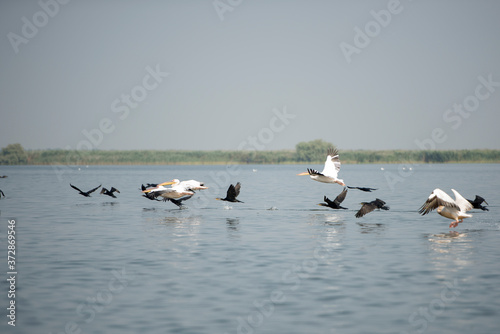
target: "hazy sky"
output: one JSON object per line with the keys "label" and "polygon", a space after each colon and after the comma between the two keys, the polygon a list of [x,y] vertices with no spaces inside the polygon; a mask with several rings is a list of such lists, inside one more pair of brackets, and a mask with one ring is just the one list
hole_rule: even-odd
{"label": "hazy sky", "polygon": [[27,149],[52,148],[112,149],[293,149],[298,142],[321,139],[334,143],[341,149],[420,149],[500,148],[500,1],[415,0],[349,1],[273,1],[269,0],[127,1],[40,0],[40,1],[0,1],[0,113],[0,147],[19,142]]}

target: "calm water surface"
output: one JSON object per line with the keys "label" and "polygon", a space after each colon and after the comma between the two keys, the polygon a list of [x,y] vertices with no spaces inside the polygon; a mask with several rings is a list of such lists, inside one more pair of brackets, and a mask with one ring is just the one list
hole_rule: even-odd
{"label": "calm water surface", "polygon": [[[93,166],[59,170],[59,178],[53,167],[1,167],[0,174],[8,175],[0,184],[7,198],[0,200],[0,224],[3,277],[7,276],[7,225],[9,219],[16,219],[17,237],[16,328],[7,325],[7,281],[1,280],[1,333],[351,333],[497,333],[500,327],[500,226],[499,212],[500,165],[482,164],[451,164],[447,165],[344,165],[341,174],[348,185],[379,188],[373,193],[350,190],[343,204],[349,210],[337,211],[317,206],[325,195],[333,199],[342,189],[339,185],[322,184],[297,175],[308,166]],[[449,221],[435,213],[421,217],[416,211],[436,186],[450,193],[453,187],[468,199],[479,193],[489,202],[490,212],[473,210],[473,216],[450,233]],[[198,192],[181,210],[171,203],[149,201],[138,191],[141,183],[159,183],[173,178],[202,180],[211,188]],[[361,201],[371,201],[378,196],[391,207],[391,211],[375,211],[360,219],[354,217]],[[100,184],[120,189],[117,200],[95,192],[89,199],[77,194],[69,182],[86,191]],[[242,182],[241,203],[227,203],[213,200],[224,195],[228,184]]]}

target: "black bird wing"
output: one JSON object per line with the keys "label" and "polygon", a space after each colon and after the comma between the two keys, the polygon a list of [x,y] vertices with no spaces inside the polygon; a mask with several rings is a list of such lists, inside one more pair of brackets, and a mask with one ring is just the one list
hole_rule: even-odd
{"label": "black bird wing", "polygon": [[347,186],[349,189],[356,189],[366,192],[370,192],[376,190],[377,190],[377,188],[363,187]]}
{"label": "black bird wing", "polygon": [[182,207],[183,206],[182,202],[191,198],[194,195],[190,195],[190,196],[179,198],[181,199],[167,199],[169,200],[173,203],[179,207]]}
{"label": "black bird wing", "polygon": [[3,196],[5,197],[5,195],[2,190],[0,190],[0,194],[1,196],[0,197]]}
{"label": "black bird wing", "polygon": [[342,192],[335,198],[334,203],[335,201],[337,205],[341,205],[339,204],[342,203],[346,197],[348,191],[347,188],[344,188]]}
{"label": "black bird wing", "polygon": [[226,198],[231,201],[234,201],[239,194],[240,193],[241,185],[239,181],[236,185],[236,186],[232,184],[229,187],[227,191]]}
{"label": "black bird wing", "polygon": [[314,169],[307,168],[307,170],[310,176],[311,175],[325,175],[320,172]]}
{"label": "black bird wing", "polygon": [[149,193],[145,193],[141,196],[148,198],[147,199],[158,201],[160,201],[160,200],[156,198],[153,194]]}
{"label": "black bird wing", "polygon": [[100,194],[107,194],[110,192],[105,188],[103,187],[100,192]]}
{"label": "black bird wing", "polygon": [[384,204],[386,204],[386,202],[380,199],[376,198],[376,200],[371,202],[373,204],[379,209],[385,210],[389,210],[390,208]]}
{"label": "black bird wing", "polygon": [[334,208],[338,208],[338,204],[334,201],[331,200],[325,196],[324,197],[324,202],[326,202],[328,207]]}
{"label": "black bird wing", "polygon": [[95,191],[100,187],[102,186],[100,185],[88,191],[87,194],[89,194]]}
{"label": "black bird wing", "polygon": [[83,193],[79,188],[71,184],[70,185],[71,187],[76,190],[80,192],[81,193]]}
{"label": "black bird wing", "polygon": [[368,203],[363,203],[362,207],[361,207],[355,215],[356,218],[360,218],[376,209],[377,207],[376,205],[372,204],[372,202]]}
{"label": "black bird wing", "polygon": [[474,201],[476,203],[480,204],[484,202],[487,205],[489,205],[486,201],[485,199],[478,195],[476,195]]}

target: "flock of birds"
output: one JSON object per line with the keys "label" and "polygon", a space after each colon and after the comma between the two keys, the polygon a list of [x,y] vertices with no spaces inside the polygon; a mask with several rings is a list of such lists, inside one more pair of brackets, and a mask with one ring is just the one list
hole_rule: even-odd
{"label": "flock of birds", "polygon": [[[436,187],[419,210],[420,214],[424,215],[436,209],[437,213],[446,218],[453,220],[449,227],[457,227],[459,223],[463,222],[463,219],[473,217],[466,212],[474,208],[489,211],[482,203],[488,204],[482,196],[476,195],[475,200],[467,200],[454,189],[451,189],[455,196],[454,200],[441,189]],[[316,170],[308,168],[306,172],[297,175],[308,175],[315,181],[327,183],[336,183],[345,187],[344,189],[333,201],[324,196],[324,202],[318,205],[329,207],[333,209],[346,209],[340,205],[345,198],[347,193],[347,188],[360,190],[369,192],[376,189],[364,187],[354,187],[346,186],[343,180],[338,178],[338,174],[341,166],[337,149],[331,148],[328,152],[323,171],[319,172]],[[376,209],[381,210],[389,210],[389,208],[383,200],[377,198],[370,202],[361,202],[362,206],[355,215],[357,219]]]}
{"label": "flock of birds", "polygon": [[[473,217],[466,211],[477,209],[488,211],[488,208],[481,204],[489,205],[482,196],[476,195],[475,200],[467,200],[454,189],[451,189],[456,199],[454,199],[441,189],[435,188],[418,211],[421,215],[425,215],[434,210],[442,216],[452,220],[449,227],[456,227],[466,218]],[[341,164],[337,149],[331,147],[327,153],[327,157],[322,172],[309,168],[303,173],[296,175],[309,175],[311,179],[318,182],[338,184],[344,187],[341,193],[332,200],[324,195],[324,203],[319,203],[318,205],[335,209],[348,209],[340,205],[345,199],[349,188],[369,192],[378,189],[367,187],[346,186],[343,180],[338,178],[338,174],[341,168]],[[182,181],[174,179],[160,184],[151,184],[141,185],[142,196],[148,199],[158,201],[162,200],[171,202],[179,207],[183,206],[183,202],[191,198],[196,191],[208,189],[203,182],[192,180]],[[356,212],[355,217],[360,218],[375,210],[386,210],[390,209],[383,200],[376,198],[374,201],[360,203],[362,207]],[[237,199],[241,189],[241,182],[230,185],[224,198],[215,198],[218,200],[236,203],[244,203]],[[115,193],[121,192],[113,186],[109,189],[102,187],[100,194],[116,198]],[[87,197],[103,186],[101,185],[87,191],[83,191],[74,185],[69,185],[81,195]],[[0,199],[6,195],[0,190]],[[4,175],[0,178],[8,177]]]}

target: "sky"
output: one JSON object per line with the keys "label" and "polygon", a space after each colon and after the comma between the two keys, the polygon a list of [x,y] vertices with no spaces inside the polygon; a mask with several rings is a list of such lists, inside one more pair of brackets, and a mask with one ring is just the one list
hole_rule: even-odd
{"label": "sky", "polygon": [[36,1],[0,1],[0,147],[19,142],[25,149],[62,149],[245,150],[294,149],[298,142],[320,139],[333,143],[341,150],[428,149],[500,149],[500,36],[500,1],[428,0],[313,1],[300,0],[229,0],[155,1],[40,0]]}

